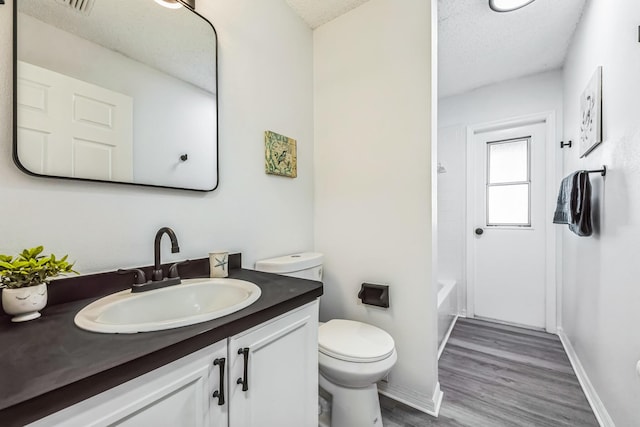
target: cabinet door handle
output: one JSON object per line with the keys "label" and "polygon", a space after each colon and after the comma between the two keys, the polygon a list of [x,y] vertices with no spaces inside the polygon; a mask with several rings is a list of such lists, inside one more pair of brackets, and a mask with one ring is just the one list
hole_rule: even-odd
{"label": "cabinet door handle", "polygon": [[249,348],[242,348],[238,350],[238,355],[243,355],[244,359],[244,368],[243,375],[244,379],[242,378],[238,378],[236,383],[238,384],[242,384],[242,391],[247,391],[248,389],[248,366],[249,352]]}
{"label": "cabinet door handle", "polygon": [[212,398],[218,398],[218,405],[221,406],[225,404],[224,384],[225,374],[225,366],[226,358],[218,358],[214,360],[213,365],[219,366],[219,371],[220,379],[219,390],[214,391]]}

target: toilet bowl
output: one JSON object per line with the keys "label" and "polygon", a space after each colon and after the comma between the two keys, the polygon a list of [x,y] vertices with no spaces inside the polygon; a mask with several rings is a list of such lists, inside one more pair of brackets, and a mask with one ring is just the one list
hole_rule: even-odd
{"label": "toilet bowl", "polygon": [[331,423],[332,427],[348,427],[383,426],[376,383],[387,375],[397,360],[397,355],[392,337],[384,331],[371,325],[354,321],[339,319],[334,319],[319,326],[319,386],[332,395]]}
{"label": "toilet bowl", "polygon": [[[331,427],[382,427],[382,420],[376,383],[386,377],[397,360],[394,340],[388,333],[379,328],[362,322],[340,319],[332,319],[325,323],[321,323],[318,330],[319,386],[331,396]],[[322,280],[323,270],[323,254],[306,252],[256,262],[255,270],[263,271],[307,279]]]}

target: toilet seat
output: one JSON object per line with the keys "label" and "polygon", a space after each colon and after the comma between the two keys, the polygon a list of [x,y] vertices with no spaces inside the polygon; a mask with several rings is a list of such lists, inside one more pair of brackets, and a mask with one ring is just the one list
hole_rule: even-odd
{"label": "toilet seat", "polygon": [[395,344],[393,338],[386,332],[379,328],[362,322],[340,319],[333,319],[319,327],[318,333],[319,351],[328,356],[340,360],[359,363],[376,362],[386,359],[394,352]]}

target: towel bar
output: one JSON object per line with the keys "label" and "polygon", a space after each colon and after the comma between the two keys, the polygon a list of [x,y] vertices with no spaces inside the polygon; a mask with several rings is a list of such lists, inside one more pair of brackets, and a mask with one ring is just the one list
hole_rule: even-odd
{"label": "towel bar", "polygon": [[603,164],[602,169],[596,170],[585,170],[585,172],[590,173],[600,173],[602,177],[606,176],[607,168],[605,164],[604,166]]}

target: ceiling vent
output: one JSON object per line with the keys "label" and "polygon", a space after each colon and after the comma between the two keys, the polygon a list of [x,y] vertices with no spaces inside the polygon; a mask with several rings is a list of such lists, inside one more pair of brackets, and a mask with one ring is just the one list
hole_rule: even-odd
{"label": "ceiling vent", "polygon": [[81,14],[85,15],[89,15],[93,7],[95,0],[57,0],[57,2],[66,6]]}

